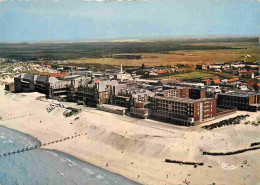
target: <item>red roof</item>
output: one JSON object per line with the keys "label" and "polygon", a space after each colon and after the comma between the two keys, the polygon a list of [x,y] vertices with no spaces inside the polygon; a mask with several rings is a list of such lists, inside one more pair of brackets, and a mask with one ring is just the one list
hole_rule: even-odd
{"label": "red roof", "polygon": [[227,80],[230,82],[240,81],[239,80],[239,78],[233,78],[231,79]]}
{"label": "red roof", "polygon": [[49,77],[62,77],[69,76],[67,72],[62,72],[60,73],[53,73],[46,75]]}
{"label": "red roof", "polygon": [[238,71],[238,73],[246,73],[248,71],[246,70],[240,70],[242,71]]}
{"label": "red roof", "polygon": [[198,63],[200,64],[196,64],[200,66],[204,64]]}
{"label": "red roof", "polygon": [[216,84],[220,84],[221,83],[220,79],[215,79],[212,81]]}
{"label": "red roof", "polygon": [[256,82],[251,81],[247,83],[247,86],[254,87],[252,86],[257,85],[259,87],[260,87],[260,83],[256,83]]}
{"label": "red roof", "polygon": [[166,70],[162,70],[164,71],[157,71],[158,74],[162,74],[167,73],[169,72]]}
{"label": "red roof", "polygon": [[255,82],[251,81],[247,83],[247,86],[251,86],[251,87],[255,85]]}

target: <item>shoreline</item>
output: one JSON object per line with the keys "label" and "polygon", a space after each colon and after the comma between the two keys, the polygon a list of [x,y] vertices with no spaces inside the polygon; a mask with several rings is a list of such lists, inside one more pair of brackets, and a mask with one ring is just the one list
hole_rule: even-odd
{"label": "shoreline", "polygon": [[[60,154],[67,157],[67,158],[72,159],[79,161],[83,162],[81,163],[86,163],[86,164],[99,170],[101,170],[119,177],[122,178],[126,179],[128,181],[134,182],[133,183],[138,185],[139,183],[125,177],[119,174],[115,173],[114,173],[103,168],[90,163],[86,161],[80,159],[74,156],[64,152],[57,150],[53,149],[49,149],[45,148],[41,147],[43,148],[36,148],[38,149],[46,151],[53,152],[59,155]],[[42,143],[41,142],[41,141],[34,137],[26,133],[21,132],[18,130],[12,129],[5,126],[0,125],[0,128],[3,128],[8,131],[20,134],[32,141],[38,144]],[[27,151],[30,152],[32,151]],[[0,155],[2,154],[1,152]],[[20,149],[19,147],[18,149]]]}
{"label": "shoreline", "polygon": [[[0,90],[0,100],[3,102],[0,106],[0,116],[4,119],[14,117],[18,118],[5,121],[0,121],[0,124],[12,129],[32,136],[44,143],[71,136],[75,134],[87,132],[87,135],[81,136],[65,142],[57,143],[42,148],[50,150],[55,150],[64,153],[108,171],[122,176],[135,182],[145,184],[181,184],[185,179],[189,180],[194,184],[201,184],[201,182],[209,184],[213,182],[218,183],[231,184],[231,182],[238,184],[242,182],[249,184],[259,179],[259,175],[254,172],[249,177],[242,171],[245,169],[257,171],[259,162],[256,158],[258,151],[242,154],[238,156],[227,156],[223,157],[201,156],[200,149],[212,151],[221,148],[226,151],[244,147],[249,143],[259,139],[260,127],[247,126],[243,124],[235,126],[231,126],[211,131],[204,130],[199,127],[185,128],[180,128],[176,126],[149,120],[142,120],[113,114],[85,107],[83,111],[78,115],[66,118],[63,115],[64,109],[57,107],[51,112],[47,113],[46,109],[53,100],[46,102],[36,101],[36,97],[41,95],[37,93],[23,94],[6,94]],[[230,171],[228,175],[221,167],[221,163],[240,164],[244,160],[248,160],[252,166]],[[164,163],[165,158],[176,160],[200,162],[204,162],[205,166],[196,168],[189,166]],[[78,106],[72,103],[59,102],[71,106]],[[150,127],[151,125],[159,128],[163,128],[163,131]],[[34,112],[34,115],[22,117],[22,115],[27,115]],[[80,119],[75,120],[76,116]]]}

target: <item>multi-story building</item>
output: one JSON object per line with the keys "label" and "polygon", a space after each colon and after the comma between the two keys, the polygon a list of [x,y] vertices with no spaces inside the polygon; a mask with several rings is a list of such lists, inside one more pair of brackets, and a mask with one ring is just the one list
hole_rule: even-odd
{"label": "multi-story building", "polygon": [[118,82],[115,80],[107,80],[105,81],[95,81],[89,84],[83,85],[78,87],[76,94],[76,99],[80,101],[82,101],[87,105],[96,107],[98,103],[99,104],[110,103],[113,93],[114,87],[118,85]]}
{"label": "multi-story building", "polygon": [[156,96],[150,98],[150,115],[155,118],[159,118],[159,119],[179,125],[192,126],[196,125],[202,122],[214,119],[216,115],[216,99],[211,98],[197,99],[198,100],[183,98],[172,98],[166,97]]}
{"label": "multi-story building", "polygon": [[140,88],[132,87],[123,87],[125,88],[121,88],[118,92],[116,96],[115,94],[115,100],[114,98],[115,105],[131,108],[129,107],[135,107],[136,103],[141,102],[148,102],[148,97],[150,96],[154,96],[154,93],[148,90]]}
{"label": "multi-story building", "polygon": [[17,92],[32,92],[34,91],[39,92],[44,94],[49,98],[55,99],[60,97],[65,98],[66,98],[69,91],[69,89],[70,81],[66,80],[59,80],[58,78],[64,77],[67,76],[67,73],[60,73],[36,75],[37,74],[25,74],[23,73],[14,78],[14,84],[16,93]]}
{"label": "multi-story building", "polygon": [[204,89],[196,88],[192,88],[190,89],[189,90],[189,98],[194,99],[199,99],[206,98],[206,90]]}
{"label": "multi-story building", "polygon": [[260,94],[255,92],[232,92],[228,93],[222,93],[218,94],[217,105],[218,107],[230,109],[234,109],[250,111],[258,111],[260,106]]}
{"label": "multi-story building", "polygon": [[149,115],[149,109],[147,108],[141,108],[131,107],[130,110],[130,115],[135,117],[147,119]]}
{"label": "multi-story building", "polygon": [[189,96],[189,88],[187,87],[171,86],[163,86],[163,91],[160,92],[156,95],[158,96],[173,97],[188,98]]}

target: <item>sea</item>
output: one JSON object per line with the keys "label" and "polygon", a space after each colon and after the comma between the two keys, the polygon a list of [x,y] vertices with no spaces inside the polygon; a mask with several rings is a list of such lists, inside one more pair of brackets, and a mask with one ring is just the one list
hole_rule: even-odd
{"label": "sea", "polygon": [[117,174],[105,170],[61,152],[43,149],[36,149],[11,155],[3,156],[3,154],[27,147],[30,147],[39,144],[38,140],[26,134],[0,126],[0,185],[53,185],[51,184],[60,185],[82,185],[118,185],[137,185],[137,183]]}

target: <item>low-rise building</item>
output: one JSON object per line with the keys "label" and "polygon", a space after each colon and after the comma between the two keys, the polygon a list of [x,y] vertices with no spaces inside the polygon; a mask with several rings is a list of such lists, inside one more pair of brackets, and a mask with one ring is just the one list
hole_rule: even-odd
{"label": "low-rise building", "polygon": [[242,92],[241,91],[237,92],[223,93],[218,94],[217,105],[217,106],[221,108],[234,109],[249,111],[257,111],[259,110],[260,100],[260,94],[255,92]]}
{"label": "low-rise building", "polygon": [[202,64],[200,63],[196,65],[196,70],[207,70],[207,65],[206,64]]}
{"label": "low-rise building", "polygon": [[14,92],[15,91],[15,87],[13,82],[11,83],[6,83],[5,86],[5,90]]}
{"label": "low-rise building", "polygon": [[149,115],[149,109],[147,108],[139,108],[131,107],[130,110],[130,114],[131,116],[140,118],[147,119]]}

